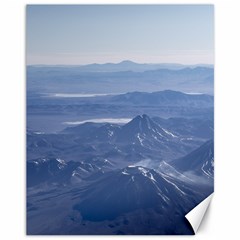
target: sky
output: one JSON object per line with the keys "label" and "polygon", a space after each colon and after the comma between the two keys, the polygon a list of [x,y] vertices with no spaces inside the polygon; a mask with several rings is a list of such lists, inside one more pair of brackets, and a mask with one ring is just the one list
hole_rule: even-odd
{"label": "sky", "polygon": [[41,64],[47,64],[80,65],[94,63],[120,62],[124,60],[129,60],[141,63],[155,63],[210,64],[214,64],[214,9],[213,5],[28,5],[26,11],[26,60],[28,65]]}

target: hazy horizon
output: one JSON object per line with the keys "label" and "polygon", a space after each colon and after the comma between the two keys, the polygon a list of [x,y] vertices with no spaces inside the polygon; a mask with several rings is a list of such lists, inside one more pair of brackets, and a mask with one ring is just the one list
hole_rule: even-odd
{"label": "hazy horizon", "polygon": [[120,62],[124,59],[130,59],[135,62],[142,63],[169,63],[171,64],[178,63],[186,65],[205,64],[214,64],[214,6],[205,4],[197,5],[160,5],[28,5],[26,11],[26,39],[27,43],[26,52],[26,59],[27,65],[85,65],[93,63]]}
{"label": "hazy horizon", "polygon": [[74,64],[53,64],[55,63],[49,64],[41,63],[31,64],[27,64],[27,66],[84,66],[94,64],[102,65],[107,64],[120,64],[124,62],[130,62],[136,64],[141,64],[158,65],[174,65],[191,66],[203,65],[210,66],[214,66],[214,63],[205,63],[201,62],[192,64],[185,64],[177,62],[139,62],[131,60],[124,59],[124,60],[117,61],[95,62],[84,63]]}

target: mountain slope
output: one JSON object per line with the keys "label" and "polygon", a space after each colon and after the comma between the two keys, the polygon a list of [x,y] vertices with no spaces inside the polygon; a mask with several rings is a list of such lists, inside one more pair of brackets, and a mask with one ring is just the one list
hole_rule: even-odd
{"label": "mountain slope", "polygon": [[213,140],[209,140],[201,146],[186,156],[176,160],[175,160],[170,163],[178,170],[182,172],[192,172],[195,174],[203,176],[210,178],[213,178],[214,172],[214,144]]}
{"label": "mountain slope", "polygon": [[177,186],[174,181],[169,179],[165,176],[158,173],[153,170],[137,166],[130,166],[123,169],[114,171],[108,174],[96,182],[86,188],[84,192],[84,200],[74,207],[81,212],[83,219],[91,221],[95,221],[112,220],[118,216],[138,209],[144,209],[160,207],[160,212],[164,214],[182,214],[193,207],[199,200],[201,196],[191,190],[187,187],[182,185],[181,186]]}
{"label": "mountain slope", "polygon": [[167,129],[169,131],[178,136],[185,137],[192,137],[203,138],[207,140],[211,139],[213,138],[214,128],[214,122],[212,118],[188,118],[190,119],[184,118],[171,118],[165,119],[158,117],[153,117],[152,119],[163,128]]}
{"label": "mountain slope", "polygon": [[94,234],[108,235],[117,234],[141,234],[145,235],[154,234],[194,234],[184,216],[187,212],[202,200],[207,194],[195,190],[195,189],[164,174],[160,174],[153,170],[139,166],[129,166],[124,168],[105,173],[92,179],[84,184],[77,184],[73,186],[62,187],[43,192],[28,191],[28,211],[27,215],[28,219],[28,234],[77,234],[81,235]]}

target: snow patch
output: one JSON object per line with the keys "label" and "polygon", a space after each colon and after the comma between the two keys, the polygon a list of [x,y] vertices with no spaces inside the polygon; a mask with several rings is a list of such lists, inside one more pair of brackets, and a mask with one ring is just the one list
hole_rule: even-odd
{"label": "snow patch", "polygon": [[113,165],[108,159],[104,159],[104,163],[108,163],[109,165],[113,166]]}
{"label": "snow patch", "polygon": [[167,134],[175,138],[177,138],[177,136],[163,128],[161,129]]}
{"label": "snow patch", "polygon": [[137,137],[141,145],[142,147],[143,145],[143,141],[144,139],[140,137],[140,134],[138,132]]}
{"label": "snow patch", "polygon": [[66,165],[65,161],[59,158],[55,159],[60,163]]}
{"label": "snow patch", "polygon": [[133,165],[129,165],[128,168],[134,168],[136,166]]}
{"label": "snow patch", "polygon": [[155,178],[153,177],[152,172],[151,174],[149,171],[150,179],[156,182]]}
{"label": "snow patch", "polygon": [[164,136],[158,131],[157,130],[157,134],[161,136],[162,137]]}
{"label": "snow patch", "polygon": [[38,132],[34,132],[34,134],[41,135],[41,134],[45,134],[46,133],[42,132],[36,131]]}
{"label": "snow patch", "polygon": [[114,131],[108,131],[108,136],[112,137],[114,133],[112,132]]}
{"label": "snow patch", "polygon": [[145,169],[141,167],[138,167],[138,169],[145,177],[149,177],[147,175],[148,171]]}
{"label": "snow patch", "polygon": [[172,182],[165,177],[164,177],[162,173],[162,176],[166,181],[174,186],[178,191],[184,195],[186,195],[182,190],[177,187],[177,185]]}

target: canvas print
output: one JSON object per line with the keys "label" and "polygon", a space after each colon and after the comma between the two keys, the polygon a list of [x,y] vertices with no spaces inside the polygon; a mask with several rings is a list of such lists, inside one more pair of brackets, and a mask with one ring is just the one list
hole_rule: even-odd
{"label": "canvas print", "polygon": [[214,28],[213,20],[214,6],[210,5],[27,5],[26,10],[26,70],[27,114],[26,119],[27,141],[26,178],[26,234],[31,235],[192,235],[194,230],[184,216],[213,192],[214,186]]}

